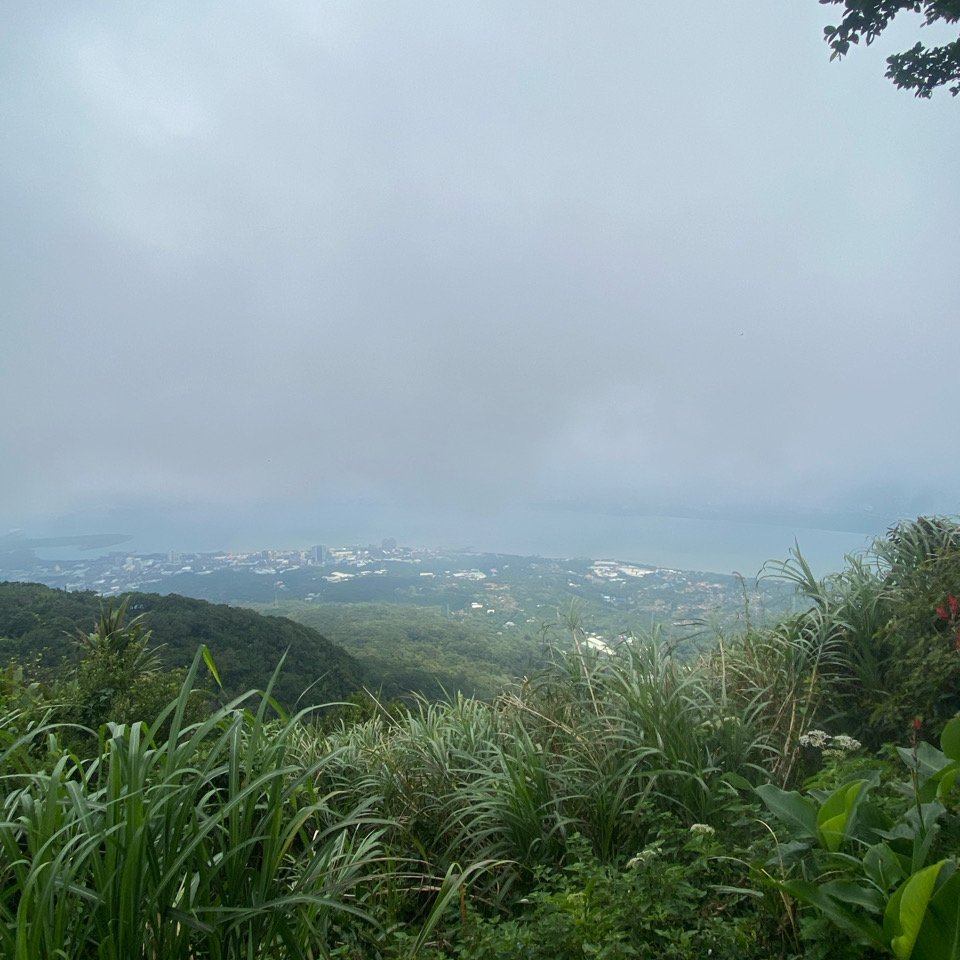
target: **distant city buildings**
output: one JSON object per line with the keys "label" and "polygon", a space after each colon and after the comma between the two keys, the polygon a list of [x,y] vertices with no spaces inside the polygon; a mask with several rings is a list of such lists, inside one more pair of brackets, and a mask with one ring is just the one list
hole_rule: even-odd
{"label": "distant city buildings", "polygon": [[379,544],[344,546],[315,545],[305,550],[259,550],[246,553],[217,552],[191,553],[177,551],[145,555],[115,552],[99,557],[74,560],[5,557],[0,567],[0,580],[34,581],[69,591],[93,591],[107,598],[129,592],[178,593],[216,601],[278,603],[281,597],[316,603],[340,602],[399,603],[441,607],[453,618],[494,619],[501,632],[521,629],[518,625],[552,620],[572,602],[587,604],[584,609],[608,629],[590,631],[587,642],[598,649],[618,635],[625,617],[692,629],[717,616],[736,623],[743,621],[745,604],[759,613],[794,607],[796,600],[791,583],[748,583],[735,576],[673,570],[614,560],[572,560],[451,552],[397,545],[393,538],[384,538]]}
{"label": "distant city buildings", "polygon": [[[109,596],[137,590],[148,592],[169,586],[173,578],[183,575],[209,577],[237,574],[278,577],[311,567],[324,566],[331,572],[320,579],[337,584],[358,575],[385,575],[388,570],[379,568],[385,557],[393,564],[416,565],[433,556],[430,550],[416,550],[399,546],[394,538],[385,538],[380,545],[331,548],[319,543],[306,550],[258,550],[247,553],[217,552],[191,553],[173,550],[166,553],[136,555],[117,552],[80,560],[44,560],[31,555],[4,554],[0,567],[0,580],[33,581],[69,591],[92,591]],[[347,567],[350,571],[336,571],[337,567]]]}

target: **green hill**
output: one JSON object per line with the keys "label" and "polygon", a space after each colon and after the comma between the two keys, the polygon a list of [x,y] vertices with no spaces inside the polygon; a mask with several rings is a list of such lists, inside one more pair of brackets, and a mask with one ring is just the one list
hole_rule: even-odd
{"label": "green hill", "polygon": [[[129,616],[143,615],[164,663],[172,668],[189,664],[202,643],[211,650],[227,695],[264,687],[286,651],[287,655],[274,695],[285,708],[341,700],[370,682],[360,662],[313,629],[282,617],[264,617],[253,611],[179,596],[133,593],[128,608]],[[0,661],[38,662],[41,667],[52,668],[75,655],[73,638],[78,630],[89,631],[100,613],[101,598],[93,592],[65,592],[37,584],[0,582]]]}
{"label": "green hill", "polygon": [[[276,610],[293,620],[323,633],[358,659],[386,698],[399,697],[415,690],[431,700],[459,692],[469,696],[493,697],[509,682],[541,664],[542,654],[538,640],[518,625],[499,631],[483,622],[449,615],[437,608],[399,604],[347,603],[308,603],[282,600]],[[275,609],[272,604],[256,607],[267,616]]]}

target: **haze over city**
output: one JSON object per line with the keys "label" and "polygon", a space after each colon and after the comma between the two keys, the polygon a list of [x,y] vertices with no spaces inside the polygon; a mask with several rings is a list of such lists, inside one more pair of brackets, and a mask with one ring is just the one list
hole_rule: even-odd
{"label": "haze over city", "polygon": [[957,264],[960,260],[957,102],[945,93],[921,102],[883,79],[884,56],[913,44],[919,19],[899,19],[875,45],[832,64],[821,34],[835,12],[816,3],[743,3],[686,5],[604,4],[283,3],[260,9],[222,3],[9,5],[0,16],[0,210],[3,214],[0,337],[0,533],[17,528],[32,536],[122,532],[131,551],[271,547],[381,539],[550,555],[608,555],[693,569],[750,568],[800,542],[824,570],[902,516],[957,512]]}

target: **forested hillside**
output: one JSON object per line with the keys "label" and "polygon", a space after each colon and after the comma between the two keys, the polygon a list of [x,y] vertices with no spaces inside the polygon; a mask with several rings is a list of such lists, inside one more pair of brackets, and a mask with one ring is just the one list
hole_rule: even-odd
{"label": "forested hillside", "polygon": [[[274,694],[285,707],[342,700],[370,682],[358,661],[313,629],[282,617],[263,617],[253,611],[179,596],[138,593],[129,595],[127,611],[131,617],[143,614],[145,626],[152,632],[151,643],[167,667],[188,666],[202,643],[209,647],[227,695],[263,687],[286,652],[286,656]],[[78,660],[77,635],[91,630],[101,611],[101,598],[91,592],[70,593],[35,584],[0,583],[0,659],[5,663],[13,660],[25,665],[34,662],[47,671],[55,670],[61,662]]]}
{"label": "forested hillside", "polygon": [[[319,631],[357,658],[371,678],[375,678],[386,696],[395,697],[412,690],[432,699],[461,692],[468,696],[495,697],[506,684],[543,663],[539,631],[511,623],[509,627],[496,631],[483,622],[452,618],[438,608],[396,604],[332,603],[320,604],[284,600],[278,608],[282,614]],[[270,614],[273,608],[261,605],[263,614]]]}

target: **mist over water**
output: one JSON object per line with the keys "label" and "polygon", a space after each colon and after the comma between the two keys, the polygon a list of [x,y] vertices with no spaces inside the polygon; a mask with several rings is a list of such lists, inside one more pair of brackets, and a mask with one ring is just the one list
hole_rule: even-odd
{"label": "mist over water", "polygon": [[[786,559],[795,542],[819,576],[841,568],[845,554],[861,552],[894,521],[877,517],[876,525],[855,530],[824,529],[789,521],[761,523],[739,519],[643,515],[547,505],[470,512],[357,502],[316,505],[273,505],[231,510],[208,505],[186,504],[150,509],[135,507],[92,510],[31,526],[30,536],[64,536],[113,531],[129,535],[127,543],[109,549],[129,553],[230,551],[239,552],[269,549],[305,549],[318,542],[329,546],[376,543],[389,536],[406,546],[450,550],[558,557],[614,558],[653,566],[754,576],[766,560]],[[73,559],[83,555],[69,547],[40,554]]]}
{"label": "mist over water", "polygon": [[[0,46],[0,207],[6,227],[0,246],[0,407],[12,414],[0,420],[0,533],[19,527],[25,536],[129,533],[133,550],[247,548],[395,538],[403,542],[557,554],[610,554],[681,567],[750,568],[800,542],[816,565],[832,569],[861,538],[809,529],[882,533],[886,526],[852,522],[865,504],[882,514],[956,512],[960,453],[945,424],[960,402],[954,350],[959,251],[956,102],[946,95],[921,103],[884,81],[880,46],[831,64],[820,4],[700,3],[679,34],[675,9],[663,4],[401,4],[370,0],[361,4],[229,5],[114,5],[108,17],[91,4],[4,4]],[[908,49],[914,28],[897,18],[889,50]]]}
{"label": "mist over water", "polygon": [[785,559],[796,542],[816,573],[822,575],[840,568],[845,554],[863,551],[872,539],[862,533],[732,521],[676,517],[645,516],[626,518],[605,516],[601,514],[566,516],[557,513],[552,524],[518,537],[518,552],[560,556],[582,555],[597,558],[613,558],[662,567],[728,573],[736,571],[748,577],[755,575],[766,560]]}

